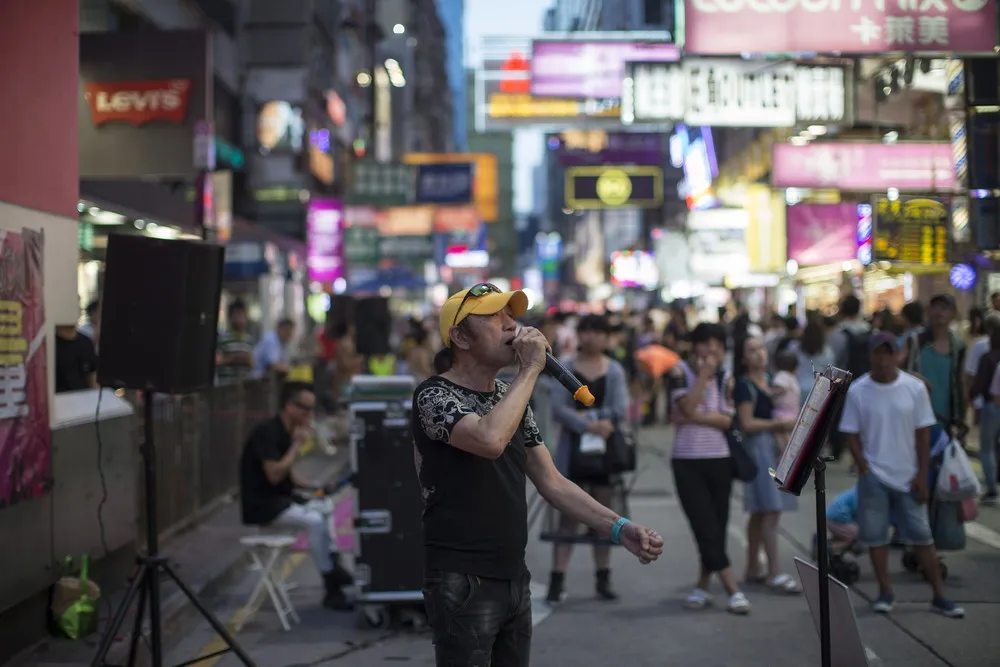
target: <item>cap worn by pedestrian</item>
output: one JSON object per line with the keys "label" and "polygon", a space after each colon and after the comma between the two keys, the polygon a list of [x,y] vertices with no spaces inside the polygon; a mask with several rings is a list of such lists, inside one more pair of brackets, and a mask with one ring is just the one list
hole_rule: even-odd
{"label": "cap worn by pedestrian", "polygon": [[898,338],[893,334],[886,332],[879,332],[872,335],[869,341],[869,350],[874,351],[883,346],[888,346],[891,352],[896,353],[899,349]]}
{"label": "cap worn by pedestrian", "polygon": [[441,308],[439,325],[441,337],[445,347],[450,347],[450,330],[470,315],[493,315],[510,306],[512,318],[521,317],[528,310],[528,299],[522,290],[504,292],[495,286],[487,283],[481,283],[452,295]]}

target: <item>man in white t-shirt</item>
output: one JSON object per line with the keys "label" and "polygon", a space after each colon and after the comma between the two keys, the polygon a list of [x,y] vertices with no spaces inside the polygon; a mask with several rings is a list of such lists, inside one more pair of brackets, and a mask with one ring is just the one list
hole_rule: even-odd
{"label": "man in white t-shirt", "polygon": [[870,337],[870,372],[854,382],[849,389],[839,429],[845,434],[859,473],[857,487],[858,541],[868,547],[880,592],[872,611],[885,614],[893,610],[894,598],[889,573],[890,513],[895,520],[899,537],[906,543],[914,546],[916,557],[933,590],[932,610],[951,618],[962,618],[965,611],[945,596],[928,514],[930,446],[930,429],[936,422],[928,391],[921,380],[898,369],[899,344],[896,336],[886,333],[876,333]]}

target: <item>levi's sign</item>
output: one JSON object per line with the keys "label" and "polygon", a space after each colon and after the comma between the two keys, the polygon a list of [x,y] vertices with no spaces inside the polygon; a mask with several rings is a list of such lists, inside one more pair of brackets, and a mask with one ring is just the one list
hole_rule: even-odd
{"label": "levi's sign", "polygon": [[90,109],[93,123],[96,127],[108,122],[123,122],[138,126],[154,120],[160,120],[181,124],[185,122],[191,86],[190,79],[157,80],[110,82],[84,82],[84,95]]}
{"label": "levi's sign", "polygon": [[688,60],[681,63],[631,63],[623,91],[622,120],[624,124],[682,121],[690,125],[725,127],[789,127],[798,123],[847,124],[852,121],[853,110],[851,74],[846,67],[713,59],[709,60]]}

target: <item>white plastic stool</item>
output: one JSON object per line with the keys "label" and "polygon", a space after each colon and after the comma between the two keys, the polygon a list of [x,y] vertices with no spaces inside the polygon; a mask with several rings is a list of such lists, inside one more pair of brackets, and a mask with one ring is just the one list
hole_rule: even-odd
{"label": "white plastic stool", "polygon": [[252,570],[260,572],[260,576],[247,602],[244,606],[237,623],[237,630],[257,607],[262,592],[266,590],[273,604],[285,632],[291,629],[290,619],[296,624],[301,621],[287,593],[292,588],[281,579],[280,568],[296,540],[296,536],[286,535],[260,534],[241,537],[240,542],[246,549],[252,563]]}

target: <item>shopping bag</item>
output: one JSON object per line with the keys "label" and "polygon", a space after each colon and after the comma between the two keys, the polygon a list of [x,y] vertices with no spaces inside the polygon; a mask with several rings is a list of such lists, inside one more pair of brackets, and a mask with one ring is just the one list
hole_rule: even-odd
{"label": "shopping bag", "polygon": [[958,502],[972,498],[978,498],[980,494],[980,487],[978,479],[969,459],[961,445],[958,441],[952,440],[944,451],[936,486],[936,492],[939,500]]}
{"label": "shopping bag", "polygon": [[960,517],[962,521],[966,523],[974,521],[979,517],[979,502],[977,498],[969,498],[961,502],[961,508]]}
{"label": "shopping bag", "polygon": [[79,639],[87,636],[96,631],[98,622],[98,601],[100,597],[100,588],[93,582],[88,580],[89,556],[82,557],[80,577],[63,576],[54,584],[50,609],[55,627],[61,634],[71,639]]}

